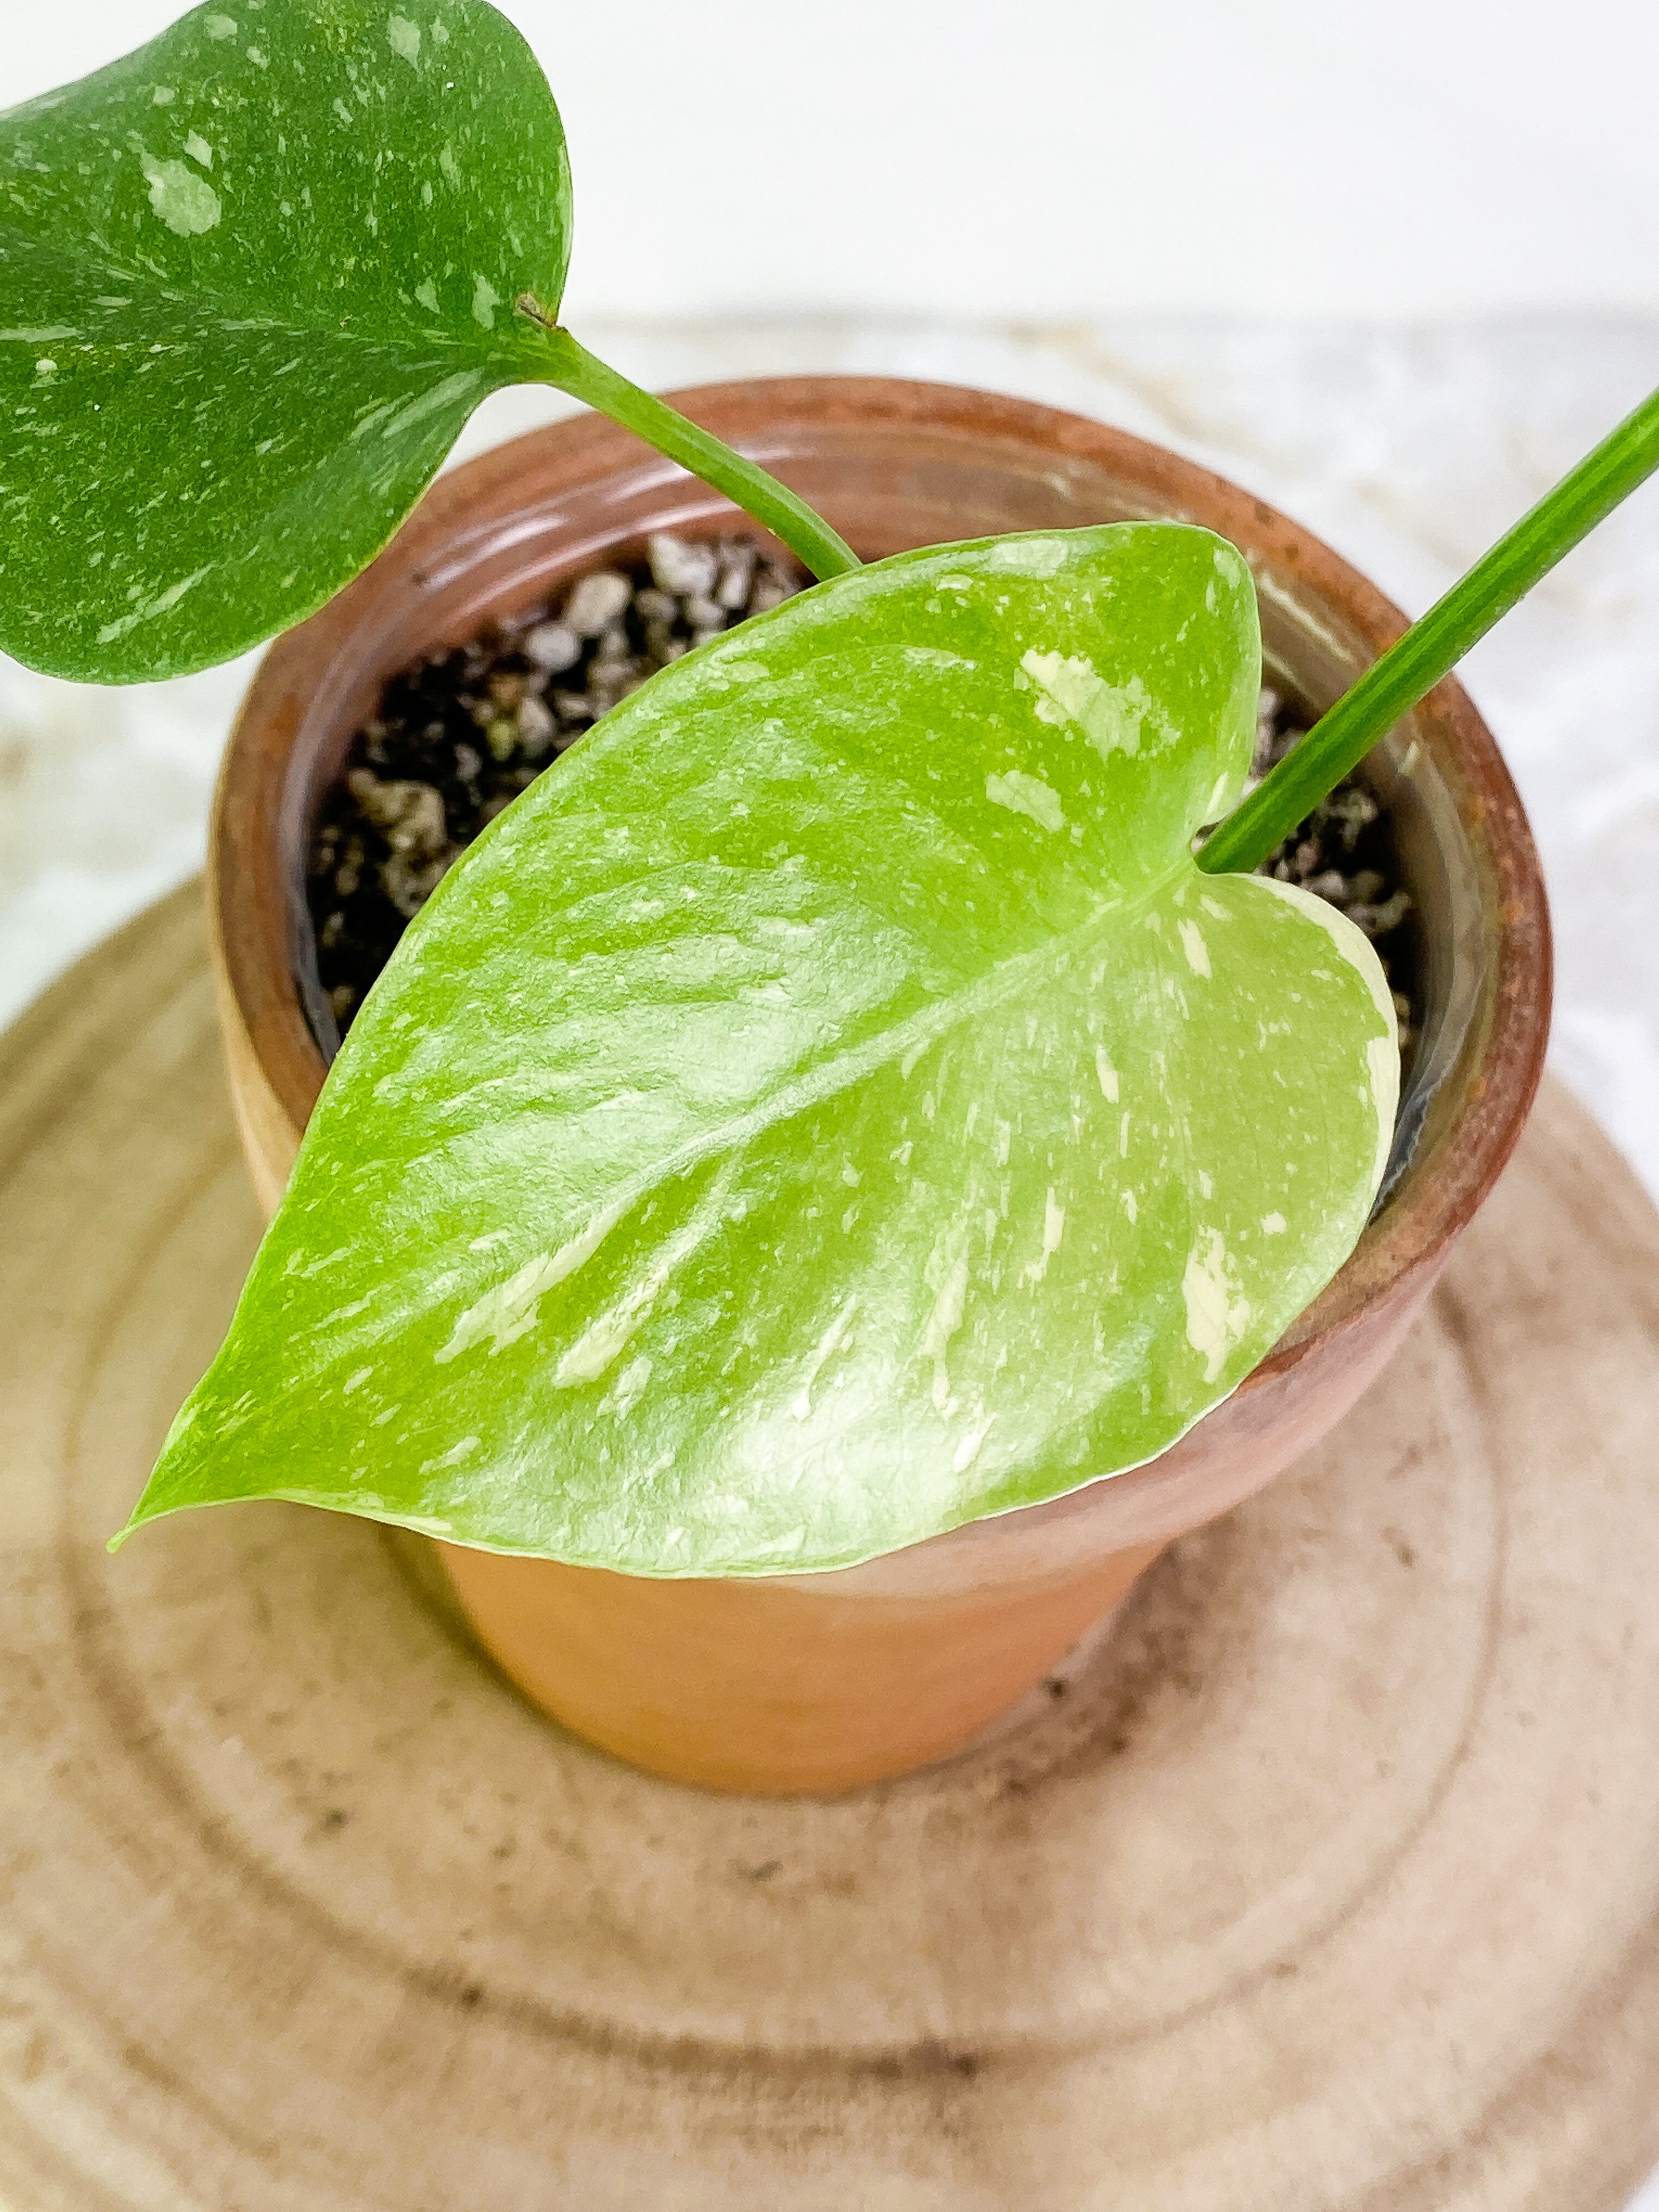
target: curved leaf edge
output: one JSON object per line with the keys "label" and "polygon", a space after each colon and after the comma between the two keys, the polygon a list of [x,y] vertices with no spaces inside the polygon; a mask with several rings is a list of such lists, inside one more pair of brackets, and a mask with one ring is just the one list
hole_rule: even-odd
{"label": "curved leaf edge", "polygon": [[[776,1560],[696,1566],[658,1566],[571,1547],[556,1550],[538,1544],[513,1545],[473,1536],[428,1516],[405,1514],[366,1503],[343,1504],[283,1486],[152,1505],[157,1479],[174,1441],[189,1424],[192,1403],[188,1402],[169,1430],[157,1467],[125,1528],[112,1539],[112,1548],[148,1522],[208,1504],[274,1501],[314,1505],[503,1555],[545,1558],[568,1564],[638,1574],[649,1579],[777,1578]],[[1384,1027],[1384,1036],[1372,1038],[1373,1049],[1387,1042],[1386,1058],[1372,1060],[1372,1076],[1380,1124],[1377,1152],[1368,1187],[1358,1197],[1351,1236],[1307,1277],[1298,1312],[1312,1301],[1340,1270],[1362,1233],[1384,1171],[1397,1109],[1399,1066],[1394,1005],[1375,950],[1352,923],[1315,895],[1267,878],[1242,878],[1263,895],[1291,904],[1333,938],[1346,963],[1364,978]],[[1053,1501],[1145,1465],[1168,1451],[1236,1390],[1273,1348],[1267,1346],[1148,1452],[1095,1473],[1065,1476],[1037,1498],[1027,1494],[1002,1504],[969,1504],[889,1541],[816,1556],[789,1568],[788,1576],[834,1571],[866,1562],[975,1522]],[[986,538],[945,546],[912,549],[860,572],[866,586],[874,574],[1018,541],[1019,537],[1046,542],[1065,533],[1050,530]],[[1189,854],[1183,854],[1125,903],[1139,908],[1190,873],[1194,885],[1204,881]],[[510,807],[489,826],[428,902],[428,914],[441,908],[475,855],[483,851],[516,811]],[[781,618],[799,619],[803,601],[839,591],[841,584],[833,578],[740,628],[746,638]],[[572,748],[569,757],[602,747],[610,732],[601,724]],[[1154,524],[1151,526],[1189,531],[1225,547],[1228,542],[1191,525]],[[301,1149],[320,1141],[315,1116]],[[1389,1111],[1382,1114],[1382,1077],[1389,1081]],[[1133,531],[1148,526],[1133,523],[1115,527]],[[672,666],[683,672],[695,654]],[[702,650],[717,651],[721,640]],[[740,633],[725,633],[725,644]]]}

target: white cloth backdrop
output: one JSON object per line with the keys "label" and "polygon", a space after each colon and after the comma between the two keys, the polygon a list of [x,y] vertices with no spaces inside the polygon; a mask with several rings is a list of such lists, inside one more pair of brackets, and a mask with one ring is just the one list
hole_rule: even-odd
{"label": "white cloth backdrop", "polygon": [[[1659,132],[1653,128],[1659,9],[1645,0],[501,0],[546,67],[570,134],[578,211],[572,315],[702,315],[755,311],[1028,317],[1179,311],[1404,317],[1531,307],[1659,310]],[[89,70],[161,30],[185,0],[8,0],[0,12],[0,107]]]}

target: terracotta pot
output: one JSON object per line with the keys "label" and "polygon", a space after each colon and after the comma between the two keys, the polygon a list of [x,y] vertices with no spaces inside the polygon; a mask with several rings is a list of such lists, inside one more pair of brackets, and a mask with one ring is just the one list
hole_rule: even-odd
{"label": "terracotta pot", "polygon": [[[836,1790],[904,1771],[958,1749],[1036,1682],[1122,1595],[1166,1542],[1249,1498],[1332,1427],[1385,1364],[1510,1153],[1534,1095],[1549,1022],[1550,945],[1543,886],[1523,812],[1492,739],[1461,688],[1448,681],[1374,753],[1366,772],[1390,810],[1420,922],[1425,1023],[1407,1085],[1387,1197],[1348,1264],[1239,1390],[1158,1460],[1047,1504],[987,1520],[850,1571],[757,1580],[657,1581],[441,1546],[448,1579],[483,1644],[536,1702],[580,1734],[648,1769],[716,1787],[774,1793]],[[356,584],[270,650],[230,743],[216,801],[210,895],[223,1028],[238,1118],[261,1200],[274,1206],[323,1078],[334,1026],[319,984],[303,889],[303,855],[319,801],[385,678],[427,647],[464,641],[489,612],[523,607],[599,561],[631,556],[653,527],[703,536],[732,523],[727,503],[597,416],[526,436],[442,478],[393,544]],[[797,485],[866,556],[990,532],[1161,514],[1202,522],[1241,546],[1257,575],[1269,677],[1316,708],[1328,703],[1404,625],[1395,608],[1323,545],[1260,501],[1160,449],[1090,422],[1000,396],[883,380],[783,379],[679,393],[676,404]]]}

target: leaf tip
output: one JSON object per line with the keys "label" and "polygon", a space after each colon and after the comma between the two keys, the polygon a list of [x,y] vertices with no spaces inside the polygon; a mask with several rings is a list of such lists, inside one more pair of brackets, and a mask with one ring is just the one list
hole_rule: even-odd
{"label": "leaf tip", "polygon": [[107,1554],[112,1555],[118,1552],[149,1516],[143,1512],[142,1498],[124,1525],[107,1539],[105,1547]]}

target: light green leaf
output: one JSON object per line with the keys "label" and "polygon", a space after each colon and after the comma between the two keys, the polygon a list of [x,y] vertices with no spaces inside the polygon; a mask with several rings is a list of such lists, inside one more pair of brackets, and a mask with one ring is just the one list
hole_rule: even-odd
{"label": "light green leaf", "polygon": [[1158,1453],[1241,1380],[1347,1255],[1377,1188],[1398,1089],[1393,1012],[1376,957],[1356,930],[1313,897],[1253,878],[1200,876],[1188,841],[1237,797],[1250,754],[1260,665],[1254,590],[1241,556],[1201,530],[1133,524],[933,550],[884,562],[809,592],[659,674],[501,817],[422,912],[351,1029],[221,1356],[179,1418],[137,1518],[230,1497],[303,1498],[491,1546],[655,1575],[771,1572],[843,1565],[1109,1474]]}
{"label": "light green leaf", "polygon": [[406,0],[402,9],[356,0],[226,0],[194,11],[152,43],[92,76],[0,117],[0,645],[33,666],[107,683],[150,678],[223,659],[312,611],[362,567],[406,514],[473,408],[492,389],[543,373],[545,337],[512,308],[521,289],[556,311],[568,262],[571,194],[563,136],[551,94],[518,33],[481,0]]}

